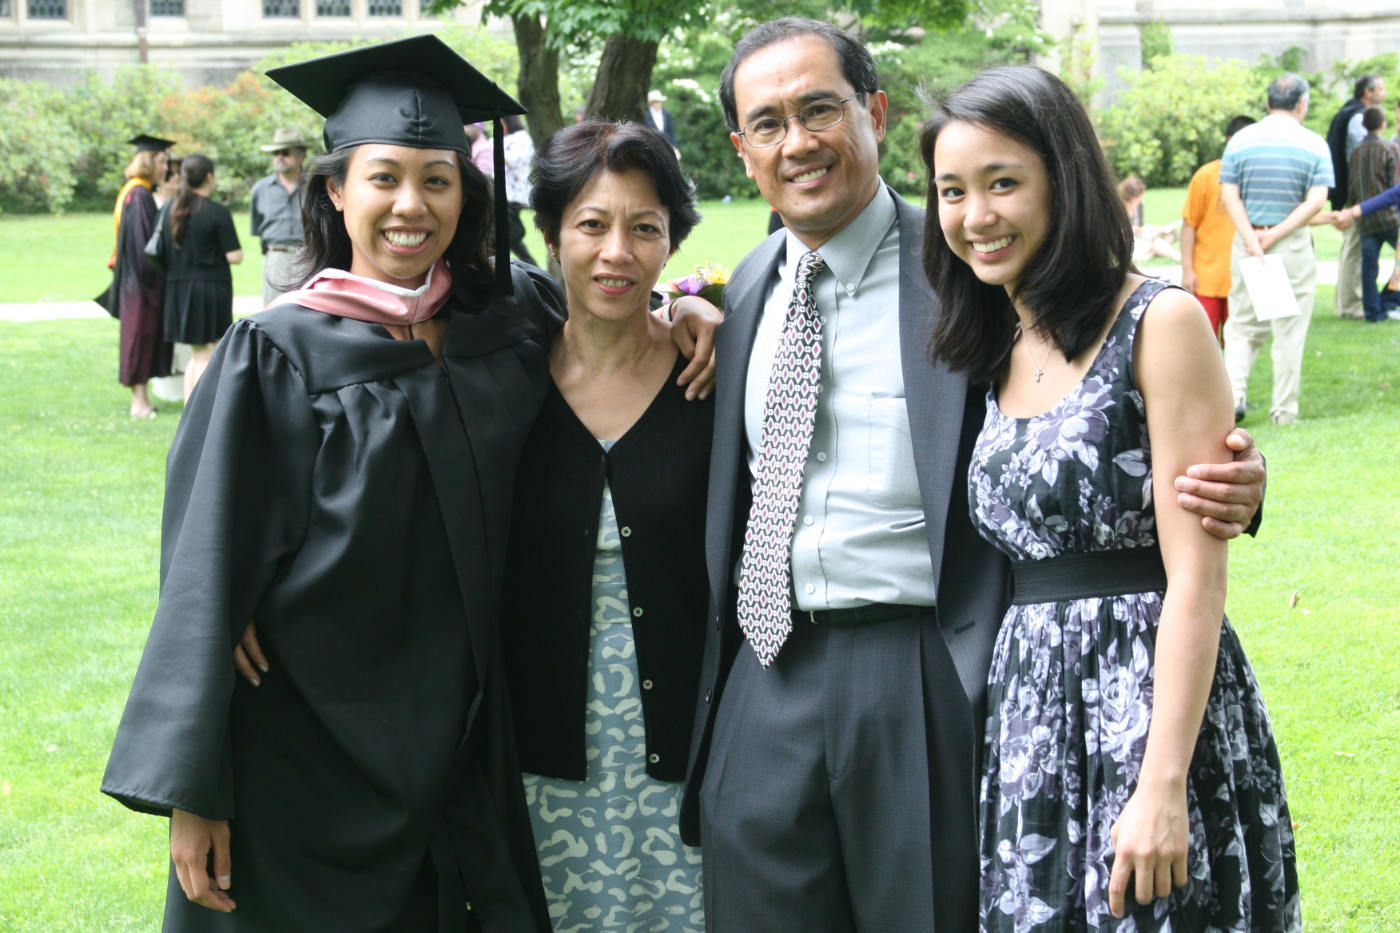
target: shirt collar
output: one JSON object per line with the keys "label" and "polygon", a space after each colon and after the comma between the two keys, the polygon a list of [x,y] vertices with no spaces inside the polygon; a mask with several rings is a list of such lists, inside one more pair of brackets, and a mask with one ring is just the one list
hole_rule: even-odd
{"label": "shirt collar", "polygon": [[[895,205],[882,180],[878,189],[867,206],[856,217],[829,240],[817,249],[831,272],[845,286],[848,293],[853,294],[860,284],[877,250],[896,221]],[[779,273],[784,282],[792,283],[800,258],[811,250],[790,229],[786,235],[786,249],[785,260]]]}

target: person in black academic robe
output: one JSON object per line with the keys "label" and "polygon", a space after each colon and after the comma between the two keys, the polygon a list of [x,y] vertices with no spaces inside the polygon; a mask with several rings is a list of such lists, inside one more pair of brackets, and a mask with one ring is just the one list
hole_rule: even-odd
{"label": "person in black academic robe", "polygon": [[112,262],[113,280],[108,290],[96,300],[120,321],[119,383],[132,389],[131,416],[139,418],[154,417],[155,409],[150,400],[146,383],[152,378],[170,375],[173,347],[164,337],[162,322],[164,273],[149,262],[144,247],[156,228],[157,208],[151,189],[164,176],[169,140],[142,135],[130,141],[139,148],[125,172],[128,179],[118,195],[115,209],[116,225],[116,244]]}
{"label": "person in black academic robe", "polygon": [[[162,813],[171,807],[231,817],[232,894],[248,928],[391,929],[428,856],[439,878],[472,864],[491,873],[509,872],[509,834],[476,832],[475,825],[515,811],[518,840],[530,838],[518,806],[518,776],[494,750],[507,740],[492,618],[515,460],[544,387],[542,329],[500,313],[470,313],[449,303],[442,366],[420,341],[396,341],[377,325],[285,305],[240,322],[226,334],[185,414],[170,453],[163,535],[161,600],[103,788],[133,808]],[[228,653],[252,617],[272,664],[258,688],[235,680]],[[173,874],[166,921],[172,929],[200,929],[222,917],[181,897]],[[487,892],[469,880],[463,892],[483,917],[492,915]],[[524,916],[506,929],[531,929]]]}
{"label": "person in black academic robe", "polygon": [[[496,616],[516,461],[545,390],[547,345],[562,316],[562,299],[544,274],[491,266],[487,253],[489,184],[470,163],[462,123],[479,118],[462,97],[498,110],[519,105],[479,93],[475,71],[433,36],[422,36],[281,69],[272,76],[306,99],[317,67],[343,68],[341,97],[327,106],[328,157],[313,171],[306,200],[308,268],[320,270],[282,304],[239,321],[225,334],[182,418],[168,458],[159,604],[103,782],[104,791],[135,810],[172,816],[172,860],[164,926],[167,931],[548,930],[505,698]],[[235,680],[229,654],[252,619],[270,664],[257,687]],[[393,205],[374,231],[342,221],[379,201]],[[392,276],[365,265],[366,254],[393,259]],[[422,251],[402,243],[424,234]],[[401,126],[382,117],[400,111]]]}

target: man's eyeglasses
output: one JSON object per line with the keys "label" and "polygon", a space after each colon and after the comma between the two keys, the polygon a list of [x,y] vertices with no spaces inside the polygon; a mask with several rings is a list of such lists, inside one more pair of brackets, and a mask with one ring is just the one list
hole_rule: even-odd
{"label": "man's eyeglasses", "polygon": [[272,154],[277,157],[289,157],[293,155],[295,151],[294,149],[279,149]]}
{"label": "man's eyeglasses", "polygon": [[789,121],[796,117],[808,131],[822,131],[837,125],[844,119],[844,103],[861,96],[859,92],[842,99],[822,98],[806,104],[795,113],[784,117],[772,116],[759,117],[748,124],[740,134],[752,148],[765,148],[778,144],[785,138]]}

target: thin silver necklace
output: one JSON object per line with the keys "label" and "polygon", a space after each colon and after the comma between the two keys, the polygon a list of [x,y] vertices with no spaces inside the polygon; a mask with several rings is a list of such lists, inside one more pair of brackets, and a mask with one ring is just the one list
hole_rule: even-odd
{"label": "thin silver necklace", "polygon": [[1045,371],[1039,366],[1029,348],[1029,343],[1024,334],[1021,324],[1018,321],[1017,328],[1017,335],[1021,340],[1027,356],[1032,364],[1034,382],[1039,383]]}

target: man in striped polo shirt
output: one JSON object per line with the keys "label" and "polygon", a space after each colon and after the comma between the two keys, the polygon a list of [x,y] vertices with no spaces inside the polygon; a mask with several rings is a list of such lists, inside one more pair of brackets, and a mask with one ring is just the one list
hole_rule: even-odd
{"label": "man in striped polo shirt", "polygon": [[[1303,348],[1314,302],[1316,261],[1308,225],[1321,208],[1335,179],[1328,146],[1321,136],[1301,126],[1309,104],[1309,84],[1297,74],[1287,73],[1274,80],[1268,88],[1268,115],[1258,123],[1240,130],[1225,148],[1221,170],[1221,200],[1237,232],[1231,254],[1230,316],[1225,325],[1225,362],[1235,400],[1237,421],[1244,416],[1248,376],[1259,351],[1272,334],[1273,385],[1270,420],[1281,425],[1297,421]],[[1300,311],[1299,315],[1261,321],[1256,314],[1238,267],[1241,256],[1281,255]]]}

